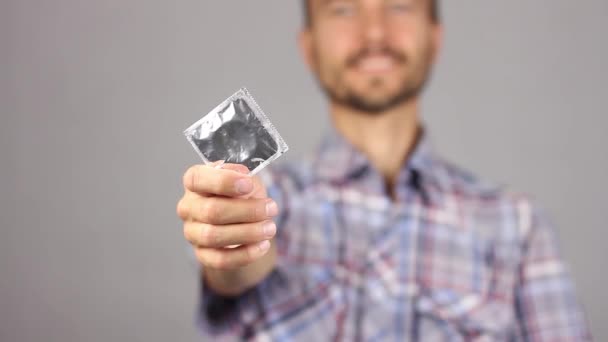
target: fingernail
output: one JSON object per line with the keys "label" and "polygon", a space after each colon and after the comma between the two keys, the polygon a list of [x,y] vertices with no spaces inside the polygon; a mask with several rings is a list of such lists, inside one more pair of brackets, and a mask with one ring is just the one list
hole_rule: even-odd
{"label": "fingernail", "polygon": [[253,189],[253,183],[251,179],[247,178],[243,178],[236,181],[235,186],[238,193],[242,194],[246,194],[250,193]]}
{"label": "fingernail", "polygon": [[276,226],[274,222],[270,221],[263,224],[263,231],[264,235],[270,238],[274,236],[276,232]]}
{"label": "fingernail", "polygon": [[274,201],[270,200],[266,205],[266,213],[268,217],[273,217],[277,215],[278,213],[278,209],[277,205]]}
{"label": "fingernail", "polygon": [[268,240],[264,240],[266,241],[263,241],[258,245],[259,249],[263,252],[268,250],[270,246],[270,242]]}

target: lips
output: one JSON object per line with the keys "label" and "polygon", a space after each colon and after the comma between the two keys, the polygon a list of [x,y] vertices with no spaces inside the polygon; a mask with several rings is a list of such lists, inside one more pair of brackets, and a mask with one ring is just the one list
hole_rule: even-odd
{"label": "lips", "polygon": [[393,69],[396,63],[395,59],[393,57],[386,55],[371,55],[359,59],[355,66],[359,71],[370,73],[380,73],[389,71]]}

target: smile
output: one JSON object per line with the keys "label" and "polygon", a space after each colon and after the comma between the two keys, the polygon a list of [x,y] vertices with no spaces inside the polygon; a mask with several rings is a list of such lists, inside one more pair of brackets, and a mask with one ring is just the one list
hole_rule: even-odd
{"label": "smile", "polygon": [[373,56],[368,56],[360,59],[356,66],[357,70],[368,73],[381,73],[389,71],[393,69],[396,63],[393,57],[385,55],[377,55]]}

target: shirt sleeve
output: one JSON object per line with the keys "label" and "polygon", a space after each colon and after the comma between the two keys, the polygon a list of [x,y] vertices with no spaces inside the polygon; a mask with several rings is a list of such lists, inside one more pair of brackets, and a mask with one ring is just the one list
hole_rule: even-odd
{"label": "shirt sleeve", "polygon": [[[280,263],[261,283],[237,297],[226,297],[218,294],[208,287],[201,275],[200,280],[200,299],[196,315],[196,325],[204,340],[219,342],[224,341],[234,341],[247,340],[255,334],[254,327],[259,325],[258,320],[264,319],[264,307],[267,300],[267,293],[275,293],[284,287],[285,280]],[[259,174],[267,188],[268,194],[277,204],[280,210],[280,214],[275,221],[277,225],[277,234],[275,238],[278,247],[284,245],[285,235],[282,229],[288,213],[287,197],[284,189],[280,184],[280,179],[285,176],[280,171],[266,170]]]}
{"label": "shirt sleeve", "polygon": [[517,309],[521,331],[525,341],[588,341],[592,340],[583,311],[576,297],[574,285],[563,259],[560,257],[556,232],[545,216],[532,209],[526,209],[528,219],[524,219],[527,227],[524,237],[524,249],[523,259],[520,267],[519,282],[515,292]]}

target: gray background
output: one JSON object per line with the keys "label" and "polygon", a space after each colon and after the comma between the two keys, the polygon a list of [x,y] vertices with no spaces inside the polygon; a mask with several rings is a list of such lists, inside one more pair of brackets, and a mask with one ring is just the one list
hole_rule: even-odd
{"label": "gray background", "polygon": [[[52,1],[4,0],[0,3],[0,173],[0,341],[196,341],[193,317],[197,295],[197,273],[187,253],[174,207],[181,194],[181,173],[198,159],[180,133],[183,129],[242,85],[248,86],[292,147],[291,159],[308,152],[327,125],[325,102],[299,57],[294,40],[300,23],[299,1],[256,1],[56,0]],[[608,328],[604,319],[608,304],[605,288],[607,221],[608,164],[606,103],[608,4],[605,0],[481,1],[445,1],[446,46],[425,100],[424,115],[439,150],[446,156],[481,175],[533,194],[557,222],[564,252],[572,269],[598,341],[608,341]]]}

